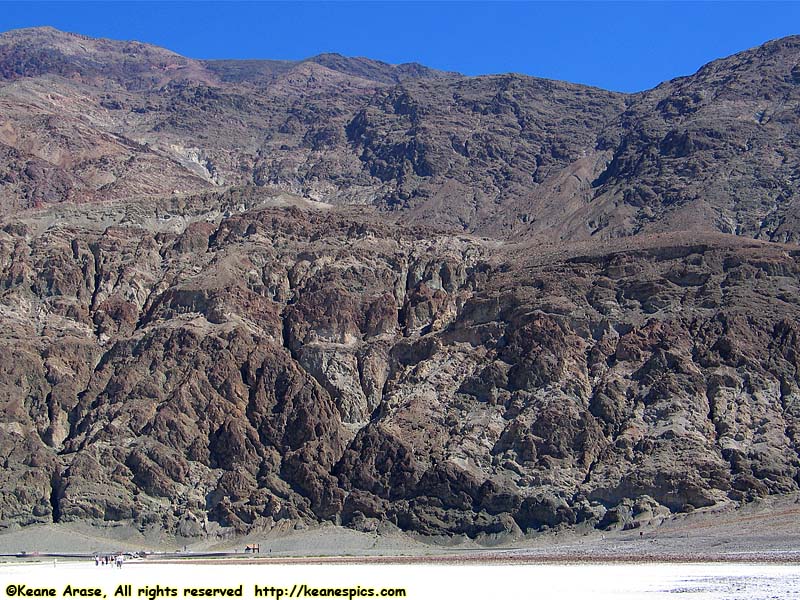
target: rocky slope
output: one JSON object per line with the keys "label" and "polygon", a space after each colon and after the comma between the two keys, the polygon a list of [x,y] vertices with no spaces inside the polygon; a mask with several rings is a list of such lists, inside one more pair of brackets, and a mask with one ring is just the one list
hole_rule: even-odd
{"label": "rocky slope", "polygon": [[800,151],[797,134],[800,105],[800,37],[794,35],[707,65],[692,76],[668,82],[645,94],[618,118],[619,129],[600,143],[614,148],[613,158],[596,183],[596,201],[609,215],[607,227],[629,233],[698,227],[698,222],[722,232],[782,242],[798,240],[798,216],[800,209],[798,192]]}
{"label": "rocky slope", "polygon": [[0,149],[6,158],[0,163],[0,172],[5,171],[0,202],[2,212],[64,201],[85,201],[191,192],[234,184],[282,184],[286,189],[319,195],[331,192],[360,198],[378,186],[364,183],[359,159],[345,148],[345,125],[376,91],[406,79],[445,77],[449,75],[414,64],[396,66],[365,59],[349,59],[336,55],[323,55],[303,61],[195,61],[143,43],[98,40],[45,28],[8,32],[0,36]]}
{"label": "rocky slope", "polygon": [[[561,248],[514,245],[387,223],[381,219],[251,190],[181,202],[188,224],[157,220],[164,203],[141,206],[138,213],[111,205],[100,218],[90,206],[50,223],[47,212],[9,223],[2,233],[3,447],[2,515],[4,523],[80,519],[125,520],[197,535],[223,525],[242,531],[281,519],[331,519],[366,529],[386,520],[419,533],[497,533],[589,521],[603,528],[633,518],[794,491],[798,485],[800,250],[731,236],[667,235]],[[255,193],[262,205],[214,224],[204,220],[203,208],[242,202]]]}
{"label": "rocky slope", "polygon": [[654,516],[796,492],[800,483],[800,256],[797,214],[798,38],[787,38],[706,66],[696,74],[634,96],[514,75],[468,78],[419,67],[326,55],[303,61],[195,61],[143,44],[95,40],[47,29],[0,35],[0,402],[0,527],[39,522],[119,522],[188,536],[249,531],[278,521],[331,521],[368,531],[387,523],[422,534],[492,535],[588,523],[598,528],[631,527]]}
{"label": "rocky slope", "polygon": [[410,220],[505,238],[585,239],[694,228],[785,242],[796,241],[800,40],[793,36],[711,63],[691,76],[667,82],[653,90],[631,95],[517,75],[468,78],[411,64],[398,66],[326,54],[303,61],[196,61],[142,43],[99,40],[40,27],[0,35],[0,209],[6,213],[41,204],[194,192],[233,185],[276,185],[294,193],[336,204],[370,204],[385,210],[400,210]]}

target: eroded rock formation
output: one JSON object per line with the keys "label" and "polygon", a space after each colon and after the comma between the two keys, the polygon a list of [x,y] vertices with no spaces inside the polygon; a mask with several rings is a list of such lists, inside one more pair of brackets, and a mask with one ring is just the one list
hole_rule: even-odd
{"label": "eroded rock formation", "polygon": [[191,537],[272,526],[278,520],[331,521],[366,530],[387,522],[423,534],[491,535],[588,523],[599,528],[622,527],[677,512],[797,491],[800,484],[800,252],[797,242],[797,38],[788,38],[706,66],[694,75],[634,96],[517,76],[471,77],[328,55],[297,63],[197,62],[154,48],[36,30],[4,34],[0,40],[0,146],[0,444],[0,526],[56,521],[127,522]]}

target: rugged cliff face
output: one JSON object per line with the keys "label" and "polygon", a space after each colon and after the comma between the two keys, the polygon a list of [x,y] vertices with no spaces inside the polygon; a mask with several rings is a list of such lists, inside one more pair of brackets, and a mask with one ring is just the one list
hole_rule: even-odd
{"label": "rugged cliff face", "polygon": [[221,524],[242,531],[283,518],[331,519],[366,528],[384,519],[420,533],[493,533],[588,521],[604,527],[632,518],[798,489],[798,347],[800,252],[796,248],[725,236],[668,235],[562,248],[499,245],[493,241],[395,225],[344,210],[310,208],[300,199],[284,196],[271,201],[296,207],[264,207],[213,223],[202,220],[160,231],[125,221],[123,208],[93,227],[44,226],[45,212],[2,233],[3,337],[4,521],[124,519],[195,535]]}
{"label": "rugged cliff face", "polygon": [[517,76],[470,77],[328,55],[297,63],[232,61],[198,62],[150,47],[35,30],[0,35],[1,168],[0,275],[0,526],[55,521],[122,521],[190,536],[269,526],[279,520],[332,521],[367,530],[385,521],[422,534],[493,534],[589,523],[599,528],[629,526],[658,515],[797,491],[800,484],[800,252],[797,241],[797,39],[791,37],[707,66],[694,75],[634,96]]}

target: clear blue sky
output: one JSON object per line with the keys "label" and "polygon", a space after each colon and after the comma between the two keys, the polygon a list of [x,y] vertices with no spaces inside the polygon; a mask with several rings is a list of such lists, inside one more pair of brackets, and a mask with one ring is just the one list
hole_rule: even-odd
{"label": "clear blue sky", "polygon": [[298,59],[324,52],[370,57],[393,63],[417,61],[436,68],[459,71],[469,75],[512,72],[589,84],[620,91],[645,90],[664,80],[695,72],[702,64],[773,39],[800,32],[800,2],[540,2],[65,2],[0,2],[0,30],[43,25],[94,36],[136,40],[156,44],[194,58],[255,58]]}

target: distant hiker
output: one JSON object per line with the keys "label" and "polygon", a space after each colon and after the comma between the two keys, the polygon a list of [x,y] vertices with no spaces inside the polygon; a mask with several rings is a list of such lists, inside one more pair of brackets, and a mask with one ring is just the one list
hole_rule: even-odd
{"label": "distant hiker", "polygon": [[124,559],[122,554],[118,554],[116,557],[116,564],[117,568],[122,568],[123,561]]}
{"label": "distant hiker", "polygon": [[95,555],[94,559],[96,567],[100,565],[100,557],[97,555]]}

